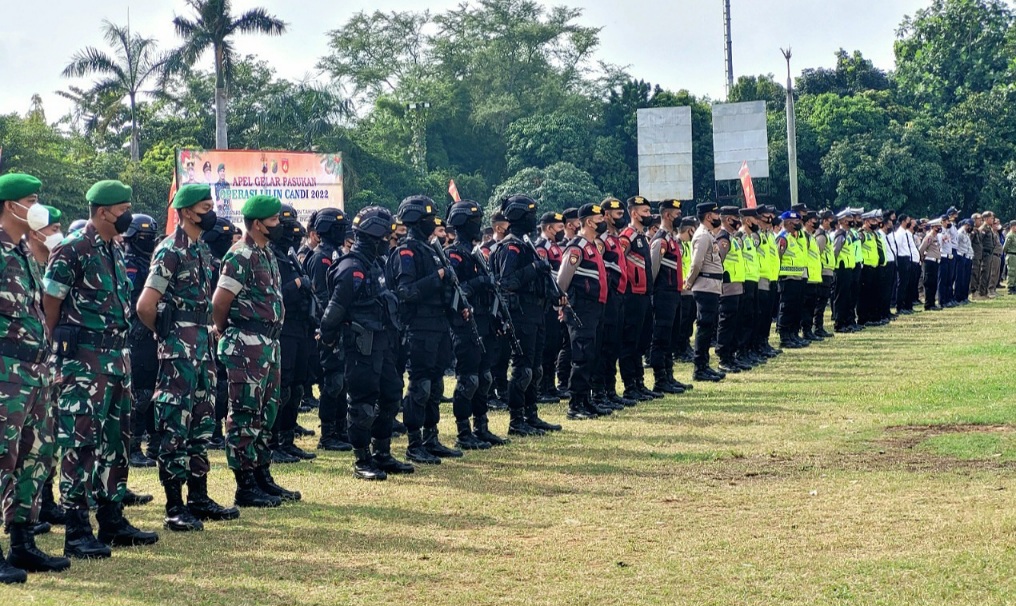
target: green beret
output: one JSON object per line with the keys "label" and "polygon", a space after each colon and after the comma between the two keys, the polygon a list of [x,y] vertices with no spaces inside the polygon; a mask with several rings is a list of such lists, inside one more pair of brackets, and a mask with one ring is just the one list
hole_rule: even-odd
{"label": "green beret", "polygon": [[52,225],[59,222],[62,216],[62,212],[58,209],[54,207],[46,205],[43,205],[43,208],[45,208],[49,214],[49,218],[47,226]]}
{"label": "green beret", "polygon": [[181,186],[175,195],[172,204],[172,208],[177,209],[185,209],[193,206],[200,202],[212,199],[211,190],[210,186],[206,184],[189,184]]}
{"label": "green beret", "polygon": [[242,215],[245,219],[259,220],[271,217],[280,213],[281,207],[281,201],[277,198],[271,196],[261,195],[257,195],[248,199],[244,204],[241,211]]}
{"label": "green beret", "polygon": [[86,194],[86,199],[91,205],[100,206],[111,206],[131,201],[132,193],[132,188],[117,180],[104,180],[96,183],[90,188]]}
{"label": "green beret", "polygon": [[0,177],[0,201],[15,200],[20,200],[38,192],[41,188],[42,184],[40,180],[33,176],[22,173],[8,173]]}

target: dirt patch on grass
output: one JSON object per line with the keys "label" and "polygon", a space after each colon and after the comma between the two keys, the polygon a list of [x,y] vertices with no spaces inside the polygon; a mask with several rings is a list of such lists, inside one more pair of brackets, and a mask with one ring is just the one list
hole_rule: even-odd
{"label": "dirt patch on grass", "polygon": [[1016,433],[1016,426],[1012,425],[949,424],[938,424],[934,425],[911,425],[886,427],[886,433],[885,442],[905,448],[913,448],[922,442],[930,438],[942,435],[960,433],[1007,434]]}

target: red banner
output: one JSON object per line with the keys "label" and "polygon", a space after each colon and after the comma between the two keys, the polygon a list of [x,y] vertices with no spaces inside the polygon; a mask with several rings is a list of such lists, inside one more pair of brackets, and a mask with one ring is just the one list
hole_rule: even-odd
{"label": "red banner", "polygon": [[[178,217],[176,212],[170,206],[167,213],[166,230],[166,234],[170,235],[174,232],[178,222]],[[177,183],[176,174],[174,173],[168,197],[168,204],[171,205],[172,203],[178,188]]]}
{"label": "red banner", "polygon": [[753,208],[757,207],[757,202],[752,181],[748,167],[747,162],[745,161],[739,171],[741,182],[747,208]]}
{"label": "red banner", "polygon": [[458,191],[454,180],[450,180],[448,188],[448,192],[449,194],[455,202],[462,201]]}

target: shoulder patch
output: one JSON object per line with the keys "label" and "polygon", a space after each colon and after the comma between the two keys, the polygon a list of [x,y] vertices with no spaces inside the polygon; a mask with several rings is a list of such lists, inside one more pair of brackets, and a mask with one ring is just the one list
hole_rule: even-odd
{"label": "shoulder patch", "polygon": [[404,249],[399,252],[400,256],[407,257],[413,257],[414,255],[413,251],[409,249]]}
{"label": "shoulder patch", "polygon": [[578,265],[581,257],[581,255],[578,250],[571,249],[573,250],[570,253],[568,261],[572,265]]}
{"label": "shoulder patch", "polygon": [[333,262],[330,258],[322,256],[321,260],[323,265],[327,266],[331,266]]}
{"label": "shoulder patch", "polygon": [[515,253],[519,253],[521,252],[521,248],[514,244],[509,244],[508,246],[508,250]]}
{"label": "shoulder patch", "polygon": [[595,247],[591,244],[586,244],[585,249],[585,253],[588,255],[592,255],[596,253],[597,252]]}

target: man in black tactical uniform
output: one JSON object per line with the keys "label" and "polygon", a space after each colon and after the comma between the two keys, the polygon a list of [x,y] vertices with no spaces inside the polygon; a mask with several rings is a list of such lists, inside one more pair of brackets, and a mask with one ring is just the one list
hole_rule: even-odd
{"label": "man in black tactical uniform", "polygon": [[349,253],[341,258],[330,275],[334,288],[321,322],[321,339],[325,344],[340,345],[345,349],[345,373],[348,379],[348,434],[355,451],[354,477],[367,480],[385,480],[389,473],[412,473],[416,468],[394,458],[390,453],[392,425],[402,393],[403,382],[394,362],[399,334],[396,296],[384,285],[382,263],[386,258],[389,244],[388,239],[394,228],[394,219],[387,209],[375,206],[362,209],[353,220],[354,243]]}
{"label": "man in black tactical uniform", "polygon": [[[240,230],[226,217],[217,217],[215,226],[201,235],[202,239],[208,246],[213,255],[212,266],[214,275],[217,283],[220,274],[220,265],[223,257],[232,245],[234,236]],[[228,410],[228,378],[224,367],[220,361],[216,359],[215,425],[212,437],[207,448],[211,450],[225,450],[225,445],[222,426]]]}
{"label": "man in black tactical uniform", "polygon": [[[142,452],[141,445],[147,430],[152,427],[152,401],[158,367],[156,342],[153,333],[138,320],[136,309],[138,300],[147,278],[154,248],[158,241],[158,224],[150,215],[136,214],[124,235],[127,275],[131,282],[130,331],[128,335],[128,345],[131,356],[131,372],[133,401],[131,419],[131,440],[129,446],[129,465],[137,468],[154,467],[157,462]],[[150,446],[149,451],[154,454]]]}

